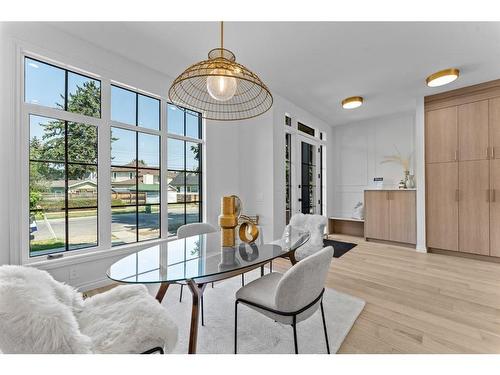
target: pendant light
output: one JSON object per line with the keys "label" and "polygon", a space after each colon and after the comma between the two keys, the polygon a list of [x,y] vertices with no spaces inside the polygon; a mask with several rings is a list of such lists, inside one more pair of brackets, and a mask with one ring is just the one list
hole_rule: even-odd
{"label": "pendant light", "polygon": [[189,67],[175,79],[169,90],[169,100],[175,105],[193,110],[201,113],[203,118],[222,121],[241,120],[258,116],[270,109],[273,103],[273,98],[270,91],[257,75],[244,66],[236,62],[236,57],[232,52],[224,48],[223,27],[223,21],[220,26],[221,47],[213,49],[208,53],[208,59],[197,63]]}

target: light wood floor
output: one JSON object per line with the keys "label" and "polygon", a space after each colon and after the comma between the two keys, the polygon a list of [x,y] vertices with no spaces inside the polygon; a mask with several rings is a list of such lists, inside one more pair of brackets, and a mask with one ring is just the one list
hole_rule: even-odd
{"label": "light wood floor", "polygon": [[[418,253],[412,249],[364,241],[355,237],[338,235],[329,237],[360,244],[340,258],[333,260],[327,282],[328,287],[362,298],[367,304],[340,349],[339,353],[500,353],[500,264],[444,255]],[[289,267],[288,261],[275,262],[275,270],[283,271]]]}
{"label": "light wood floor", "polygon": [[[413,249],[370,242],[350,236],[334,235],[329,238],[358,243],[356,247],[340,258],[333,260],[327,280],[328,287],[362,298],[367,304],[340,349],[339,353],[500,353],[500,264],[444,255],[418,253]],[[290,262],[281,259],[274,262],[274,270],[283,272],[290,267]],[[110,288],[106,287],[86,294],[91,295]],[[327,319],[336,319],[329,315]]]}

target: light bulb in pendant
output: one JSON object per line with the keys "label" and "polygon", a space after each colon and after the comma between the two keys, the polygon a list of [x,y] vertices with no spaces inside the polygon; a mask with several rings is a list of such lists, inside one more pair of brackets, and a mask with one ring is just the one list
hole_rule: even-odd
{"label": "light bulb in pendant", "polygon": [[232,75],[228,70],[222,69],[214,69],[211,74],[207,79],[207,88],[208,92],[212,98],[218,101],[227,101],[231,99],[235,94],[237,87],[237,82],[235,78],[230,76]]}

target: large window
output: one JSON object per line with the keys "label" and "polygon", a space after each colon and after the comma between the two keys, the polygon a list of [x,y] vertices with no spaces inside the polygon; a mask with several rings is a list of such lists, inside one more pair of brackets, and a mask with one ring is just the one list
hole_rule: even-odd
{"label": "large window", "polygon": [[[35,104],[27,115],[29,127],[29,240],[30,256],[35,256],[97,246],[98,242],[97,218],[98,214],[97,183],[97,127],[90,124],[70,121],[66,113],[70,112],[92,117],[101,117],[101,104],[100,81],[29,58],[25,58],[25,103]],[[60,110],[55,112],[57,117],[40,116],[44,106]]]}
{"label": "large window", "polygon": [[167,174],[168,192],[168,228],[169,236],[175,235],[179,227],[187,223],[200,222],[202,218],[202,166],[201,127],[201,117],[199,113],[181,109],[173,105],[168,105],[168,130],[169,134],[168,143],[168,170]]}
{"label": "large window", "polygon": [[[160,136],[155,132],[150,134],[148,129],[160,130],[160,100],[117,87],[111,86],[111,119],[114,125],[111,129],[111,196],[112,218],[111,238],[112,246],[160,238],[161,202]],[[142,131],[131,130],[128,125],[143,127]]]}
{"label": "large window", "polygon": [[73,68],[69,69],[62,64],[49,63],[30,56],[23,56],[23,91],[21,101],[22,135],[28,145],[21,160],[29,160],[29,172],[24,167],[21,181],[29,180],[29,191],[24,193],[22,221],[25,235],[22,244],[24,261],[29,262],[31,257],[45,256],[50,259],[64,256],[69,250],[84,250],[88,252],[108,249],[115,246],[159,239],[174,235],[181,224],[202,221],[202,122],[200,114],[168,104],[166,99],[148,95],[137,89],[129,89],[86,71],[84,75]]}

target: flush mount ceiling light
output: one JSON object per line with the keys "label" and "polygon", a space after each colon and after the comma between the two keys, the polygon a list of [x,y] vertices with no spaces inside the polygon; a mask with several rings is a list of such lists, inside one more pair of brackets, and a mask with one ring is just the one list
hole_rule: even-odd
{"label": "flush mount ceiling light", "polygon": [[226,121],[247,119],[261,115],[271,108],[274,101],[270,91],[258,76],[242,65],[237,63],[235,56],[231,51],[224,49],[223,40],[223,21],[220,25],[221,47],[213,49],[208,53],[208,59],[197,63],[189,67],[175,79],[168,93],[170,101],[176,105],[200,112],[203,118],[214,120]]}
{"label": "flush mount ceiling light", "polygon": [[350,97],[343,100],[342,101],[342,107],[345,109],[352,109],[360,107],[363,103],[363,98],[359,96],[353,96],[355,97]]}
{"label": "flush mount ceiling light", "polygon": [[459,77],[459,70],[455,68],[449,68],[432,74],[426,78],[426,82],[427,86],[432,87],[436,87],[440,86],[445,85],[454,81]]}

